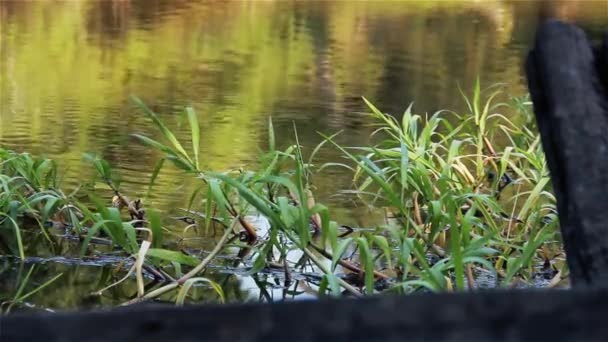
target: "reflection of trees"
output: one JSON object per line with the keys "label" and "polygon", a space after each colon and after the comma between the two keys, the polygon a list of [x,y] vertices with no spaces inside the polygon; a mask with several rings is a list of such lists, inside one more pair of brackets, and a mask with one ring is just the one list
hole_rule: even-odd
{"label": "reflection of trees", "polygon": [[[82,178],[81,152],[94,151],[115,162],[124,174],[130,192],[142,193],[157,155],[133,142],[127,135],[138,131],[152,136],[156,132],[131,105],[127,97],[135,93],[161,112],[165,120],[185,139],[189,134],[184,120],[179,115],[181,105],[192,103],[201,115],[204,161],[217,170],[252,161],[265,134],[266,116],[272,113],[279,141],[293,141],[292,121],[296,122],[302,142],[309,147],[320,140],[316,129],[329,133],[345,129],[341,142],[351,145],[364,144],[369,138],[366,117],[352,114],[363,109],[360,96],[365,95],[385,111],[399,113],[414,99],[418,111],[460,106],[457,81],[467,90],[479,73],[485,85],[499,81],[509,83],[516,92],[524,92],[520,63],[536,24],[541,3],[496,0],[479,2],[437,1],[412,2],[407,5],[391,2],[217,2],[129,0],[85,2],[0,2],[2,58],[0,62],[0,120],[0,139],[21,150],[50,153],[73,171],[66,178]],[[163,203],[168,207],[179,206],[181,189],[177,189],[175,175],[170,172],[161,177],[157,191],[167,197]],[[576,20],[605,21],[597,12],[580,5],[567,10]]]}
{"label": "reflection of trees", "polygon": [[124,39],[129,28],[129,21],[133,15],[132,10],[132,1],[120,1],[112,0],[110,1],[102,1],[94,2],[87,11],[86,27],[86,31],[90,36],[99,35],[113,40]]}
{"label": "reflection of trees", "polygon": [[374,51],[382,60],[378,85],[373,96],[385,110],[395,113],[402,111],[410,101],[417,101],[417,107],[433,111],[444,107],[458,105],[458,99],[454,98],[457,79],[465,87],[469,86],[481,71],[491,71],[492,75],[484,75],[486,79],[501,80],[496,70],[501,62],[497,55],[503,51],[502,45],[505,40],[502,36],[511,34],[497,29],[491,18],[481,14],[472,14],[466,11],[450,11],[438,10],[398,14],[368,24],[366,35]]}

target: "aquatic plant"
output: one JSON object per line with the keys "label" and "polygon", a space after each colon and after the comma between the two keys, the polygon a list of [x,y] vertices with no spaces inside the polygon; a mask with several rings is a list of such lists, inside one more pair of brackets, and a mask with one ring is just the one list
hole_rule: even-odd
{"label": "aquatic plant", "polygon": [[[373,294],[388,281],[390,290],[409,292],[424,288],[436,291],[478,287],[476,275],[489,273],[504,286],[515,286],[521,281],[530,283],[539,271],[539,262],[549,269],[555,283],[561,280],[563,263],[552,266],[551,262],[560,254],[555,203],[539,138],[529,117],[525,125],[519,126],[495,110],[508,107],[523,110],[530,104],[524,99],[512,99],[510,104],[491,104],[500,91],[495,91],[482,103],[482,91],[477,83],[471,101],[465,97],[470,113],[459,114],[443,111],[427,117],[415,115],[409,107],[400,120],[381,112],[365,99],[379,127],[375,133],[381,141],[371,147],[342,147],[329,137],[315,149],[306,163],[296,135],[296,143],[281,151],[276,150],[272,122],[269,122],[269,150],[261,160],[259,169],[252,171],[237,170],[220,173],[198,170],[196,120],[190,119],[194,155],[190,156],[153,112],[139,102],[170,144],[165,144],[137,135],[145,143],[165,153],[165,158],[205,183],[207,195],[201,204],[205,226],[214,221],[229,227],[238,220],[254,255],[251,273],[258,272],[270,264],[284,265],[291,250],[303,251],[303,257],[293,266],[300,267],[310,260],[323,275],[318,292],[339,295],[342,288],[354,295]],[[383,208],[387,214],[387,221],[370,232],[356,233],[343,239],[339,224],[332,221],[329,208],[314,201],[310,180],[320,168],[338,165],[353,171],[354,194],[362,201],[375,208]],[[339,149],[352,164],[334,163],[317,168],[311,160],[324,143]],[[256,239],[255,227],[246,220],[254,211],[270,221],[270,230],[264,239]],[[354,282],[336,275],[337,266],[356,274]],[[502,151],[497,151],[493,141],[503,139]],[[187,109],[189,117],[194,118],[193,109]],[[357,251],[346,257],[346,250]]]}
{"label": "aquatic plant", "polygon": [[[407,292],[421,286],[434,290],[476,288],[475,269],[498,274],[503,285],[510,286],[516,276],[522,281],[532,281],[539,258],[539,248],[544,247],[544,263],[550,263],[549,248],[558,236],[555,199],[550,190],[549,176],[539,139],[530,120],[521,127],[494,111],[508,104],[492,105],[492,100],[499,92],[492,93],[486,102],[481,103],[481,92],[478,82],[471,102],[465,97],[470,112],[462,115],[442,111],[429,117],[414,115],[409,107],[399,123],[394,117],[382,113],[366,100],[374,116],[381,124],[375,134],[382,135],[382,141],[374,147],[345,148],[335,144],[356,166],[354,173],[355,193],[363,200],[375,206],[384,206],[392,218],[374,234],[364,234],[370,244],[380,236],[387,236],[389,248],[378,251],[375,257],[385,259],[388,265],[393,257],[392,271],[400,280],[399,287]],[[507,140],[501,152],[497,151],[492,142],[500,138]],[[512,104],[527,105],[525,101],[514,99]],[[457,124],[453,125],[449,119],[450,113]],[[371,286],[373,279],[368,278],[366,286]]]}
{"label": "aquatic plant", "polygon": [[51,239],[47,231],[47,223],[50,219],[62,225],[76,220],[75,208],[71,203],[75,192],[64,194],[60,188],[60,180],[55,162],[46,158],[36,158],[27,153],[18,153],[0,148],[0,248],[5,249],[23,259],[25,255],[20,227],[25,219],[31,225],[37,226],[49,243]]}
{"label": "aquatic plant", "polygon": [[[226,300],[221,285],[205,275],[209,266],[227,248],[239,248],[234,262],[243,265],[261,288],[266,283],[259,275],[271,269],[282,271],[286,287],[295,283],[294,293],[300,282],[319,296],[359,296],[388,291],[398,292],[466,290],[484,286],[517,286],[534,283],[539,274],[547,278],[545,286],[555,286],[567,277],[559,237],[557,216],[546,164],[527,98],[513,98],[505,103],[492,104],[500,92],[494,87],[482,92],[478,83],[470,99],[463,96],[468,108],[466,113],[443,111],[430,115],[416,115],[411,105],[400,118],[385,114],[364,98],[376,127],[373,146],[342,146],[335,141],[338,134],[324,137],[324,141],[305,156],[295,128],[294,143],[282,149],[277,148],[272,121],[268,120],[268,146],[256,167],[219,172],[202,169],[204,161],[199,149],[201,132],[196,114],[192,108],[186,108],[191,137],[189,143],[181,142],[156,114],[138,99],[133,100],[161,133],[159,141],[138,133],[132,136],[163,154],[150,179],[149,192],[167,160],[198,184],[190,196],[184,232],[196,227],[203,235],[220,228],[223,233],[213,249],[204,257],[177,250],[170,237],[174,231],[164,227],[160,213],[121,193],[115,172],[106,161],[93,154],[84,156],[113,195],[111,203],[92,191],[77,197],[78,190],[66,195],[61,192],[55,163],[0,149],[0,224],[3,244],[10,246],[9,253],[25,258],[21,235],[31,218],[52,245],[54,239],[46,227],[59,225],[80,240],[80,255],[90,253],[92,243],[103,243],[123,252],[127,274],[96,293],[101,293],[134,276],[138,291],[131,302],[159,298],[184,304],[194,286],[208,284],[221,302]],[[326,168],[344,168],[353,174],[353,189],[344,189],[344,195],[355,199],[365,207],[384,214],[384,220],[367,229],[354,229],[335,222],[329,207],[316,201],[314,181]],[[315,155],[323,148],[337,149],[347,161],[317,165]],[[501,108],[516,111],[524,122],[519,125],[498,112]]]}

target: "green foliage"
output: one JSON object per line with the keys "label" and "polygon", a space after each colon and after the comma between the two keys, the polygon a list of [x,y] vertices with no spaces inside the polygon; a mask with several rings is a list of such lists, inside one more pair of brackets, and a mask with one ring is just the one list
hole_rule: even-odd
{"label": "green foliage", "polygon": [[[133,134],[143,143],[161,152],[162,158],[153,171],[149,193],[166,159],[201,184],[192,191],[187,209],[202,219],[187,226],[222,227],[225,232],[213,251],[203,259],[174,249],[173,240],[167,238],[161,213],[149,207],[144,218],[136,218],[139,209],[119,192],[117,175],[106,161],[92,154],[84,155],[115,195],[112,207],[97,194],[89,192],[85,203],[76,200],[74,194],[67,196],[57,189],[57,169],[52,161],[0,150],[0,225],[3,239],[11,242],[11,253],[24,257],[22,233],[24,218],[34,218],[43,233],[47,221],[67,222],[74,233],[82,235],[81,255],[87,254],[94,240],[103,237],[134,263],[121,282],[135,274],[138,299],[153,298],[175,290],[177,304],[183,304],[194,286],[203,283],[210,285],[221,302],[225,299],[221,286],[203,274],[209,264],[228,243],[229,237],[238,234],[246,244],[235,244],[253,255],[245,263],[251,267],[246,274],[253,275],[267,268],[282,264],[286,273],[303,271],[312,265],[320,280],[314,287],[320,296],[349,294],[359,296],[385,291],[407,293],[423,290],[439,291],[464,290],[477,287],[477,275],[486,272],[494,275],[502,286],[532,282],[540,262],[547,262],[560,250],[555,202],[539,138],[531,119],[521,127],[496,111],[502,107],[527,113],[528,100],[520,99],[494,105],[492,100],[500,94],[495,90],[488,96],[476,84],[471,101],[465,97],[469,111],[461,114],[444,111],[429,115],[415,115],[411,105],[399,119],[382,112],[365,98],[377,127],[372,146],[342,146],[330,135],[306,157],[295,132],[294,144],[278,150],[271,119],[268,124],[268,151],[262,154],[256,168],[218,171],[202,170],[204,162],[199,149],[201,135],[197,115],[191,107],[186,109],[191,135],[189,144],[181,143],[159,117],[135,97],[135,102],[159,130],[164,141]],[[313,181],[323,169],[341,166],[353,174],[353,188],[344,191],[373,210],[384,213],[385,220],[362,232],[346,232],[332,217],[331,208],[315,201]],[[145,290],[143,272],[146,267],[175,279],[166,285],[150,291]],[[316,165],[313,159],[320,149],[328,146],[338,149],[347,162]],[[260,215],[270,223],[266,231],[254,220]],[[120,208],[127,206],[131,220],[123,216]],[[345,271],[354,273],[354,280],[344,276]],[[290,260],[298,252],[299,261]],[[555,268],[565,268],[557,262]]]}
{"label": "green foliage", "polygon": [[[483,93],[477,82],[471,100],[465,98],[470,113],[437,112],[429,117],[413,114],[411,105],[399,120],[382,112],[365,99],[378,126],[375,134],[379,142],[371,147],[342,147],[331,136],[315,149],[306,163],[296,135],[296,143],[281,151],[276,151],[272,121],[269,121],[269,151],[263,155],[258,171],[235,170],[221,173],[199,170],[192,157],[182,153],[181,144],[173,139],[162,124],[146,110],[168,141],[167,145],[140,137],[142,141],[165,153],[164,157],[186,171],[194,172],[208,188],[204,206],[208,225],[212,213],[219,213],[219,222],[244,218],[254,213],[264,215],[270,222],[270,230],[255,249],[257,255],[251,273],[259,272],[270,261],[282,261],[293,249],[303,251],[325,276],[320,291],[335,291],[346,283],[336,276],[336,266],[347,259],[344,252],[354,248],[359,260],[353,261],[362,276],[364,293],[373,294],[378,278],[376,269],[381,265],[386,276],[393,279],[393,288],[408,292],[424,288],[437,291],[454,289],[463,290],[475,285],[474,270],[484,270],[497,275],[507,287],[515,279],[530,281],[541,258],[540,248],[551,244],[556,239],[555,200],[551,194],[548,174],[538,136],[531,125],[519,127],[496,110],[510,105],[491,103],[501,92],[494,90],[482,103]],[[387,222],[368,233],[345,239],[339,239],[338,224],[331,221],[330,209],[313,201],[311,180],[322,168],[341,166],[353,171],[354,192],[360,201],[387,212]],[[326,143],[333,145],[354,164],[333,163],[316,168],[312,162],[315,153]],[[526,109],[526,100],[516,99],[511,103],[515,110]],[[321,259],[330,255],[331,267],[326,268]],[[323,257],[311,256],[311,248],[321,252]],[[197,130],[192,128],[192,142],[196,142]],[[496,140],[503,150],[496,152],[494,145]],[[320,240],[315,233],[321,231]]]}
{"label": "green foliage", "polygon": [[72,195],[65,195],[59,188],[59,184],[56,164],[51,160],[44,158],[35,158],[26,153],[17,153],[0,148],[0,238],[12,253],[24,258],[25,254],[20,228],[20,223],[26,217],[34,222],[50,242],[45,226],[48,219],[53,218],[67,222],[71,221],[75,209],[69,205]]}
{"label": "green foliage", "polygon": [[[394,218],[383,228],[391,234],[393,246],[407,246],[408,253],[395,259],[396,268],[402,273],[401,280],[409,292],[420,286],[436,290],[451,288],[451,280],[455,280],[456,288],[462,290],[474,284],[465,285],[465,268],[475,266],[500,274],[505,285],[509,285],[516,275],[523,280],[531,280],[534,267],[540,260],[539,248],[558,237],[556,218],[546,219],[555,213],[555,200],[550,191],[549,177],[538,136],[530,125],[519,128],[503,115],[493,111],[508,104],[492,105],[492,101],[500,92],[494,91],[483,104],[480,87],[477,83],[472,102],[465,97],[470,112],[456,117],[455,127],[443,111],[426,118],[412,114],[410,106],[399,122],[390,115],[384,114],[366,100],[374,116],[381,124],[375,134],[381,138],[377,146],[346,149],[334,143],[356,166],[354,181],[359,198],[372,205],[386,207]],[[503,152],[496,152],[492,142],[507,137]],[[425,261],[430,258],[440,260],[431,265]],[[357,155],[347,150],[361,151]]]}

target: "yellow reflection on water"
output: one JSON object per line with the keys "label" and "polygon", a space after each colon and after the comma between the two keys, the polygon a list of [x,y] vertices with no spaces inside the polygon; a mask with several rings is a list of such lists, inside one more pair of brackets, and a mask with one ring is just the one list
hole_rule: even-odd
{"label": "yellow reflection on water", "polygon": [[[82,162],[83,152],[97,152],[110,161],[123,175],[125,189],[133,196],[144,195],[151,171],[159,155],[135,142],[128,134],[139,132],[155,137],[156,132],[129,100],[130,94],[139,96],[152,106],[184,140],[189,135],[186,119],[180,114],[184,105],[191,104],[198,110],[203,131],[201,146],[206,167],[221,170],[253,162],[265,144],[267,117],[272,115],[280,142],[293,142],[292,122],[296,123],[304,145],[312,146],[321,139],[315,131],[331,133],[344,129],[341,142],[353,145],[366,144],[371,130],[368,119],[356,113],[364,110],[359,97],[365,96],[386,111],[398,114],[413,100],[418,111],[434,111],[442,108],[463,109],[457,85],[467,89],[479,74],[485,85],[503,81],[514,95],[526,93],[521,64],[540,17],[550,14],[573,20],[596,30],[608,21],[605,1],[405,1],[267,2],[253,1],[227,2],[150,0],[146,1],[0,1],[0,143],[13,149],[46,154],[57,159],[67,172],[66,179],[69,187],[92,176],[92,169]],[[153,201],[164,210],[181,206],[194,185],[183,182],[175,171],[168,170],[160,176]],[[349,175],[335,173],[317,179],[321,199],[349,185]],[[323,158],[335,157],[335,152],[327,152]]]}

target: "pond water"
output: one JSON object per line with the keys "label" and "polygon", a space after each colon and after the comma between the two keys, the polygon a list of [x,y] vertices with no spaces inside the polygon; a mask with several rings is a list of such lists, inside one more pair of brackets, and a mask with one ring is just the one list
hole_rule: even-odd
{"label": "pond water", "polygon": [[[398,115],[414,100],[414,111],[432,113],[445,108],[458,111],[464,108],[458,87],[470,90],[478,76],[484,86],[504,82],[507,94],[519,96],[527,93],[522,64],[540,18],[549,14],[579,23],[596,39],[608,23],[607,1],[446,1],[362,2],[212,1],[111,0],[105,1],[0,1],[0,146],[55,158],[65,174],[64,188],[70,189],[94,176],[94,169],[82,159],[83,152],[96,152],[111,163],[122,177],[121,189],[131,197],[145,197],[148,183],[159,154],[137,143],[129,134],[140,133],[156,137],[156,131],[129,99],[132,94],[141,97],[183,138],[189,137],[187,122],[182,114],[185,104],[196,108],[203,131],[201,145],[204,167],[219,171],[253,164],[266,145],[268,116],[272,117],[278,140],[284,146],[294,142],[294,125],[303,146],[312,147],[322,140],[319,134],[343,131],[338,142],[348,145],[366,145],[373,129],[360,96],[364,96],[384,111]],[[115,304],[134,294],[135,284],[126,284],[108,297],[88,300],[86,294],[102,287],[115,263],[107,260],[76,263],[61,258],[18,265],[8,258],[0,259],[0,293],[10,293],[32,264],[37,264],[33,278],[42,280],[60,272],[67,273],[45,292],[62,291],[62,296],[37,295],[32,302],[57,309]],[[317,196],[336,210],[342,223],[366,227],[370,216],[333,194],[350,186],[350,175],[330,170],[316,180]],[[148,205],[170,213],[185,205],[191,184],[183,181],[177,171],[167,167],[162,171],[152,197],[146,199]],[[245,282],[225,275],[228,298],[243,300],[256,296]],[[331,160],[338,153],[328,148],[321,153],[319,162]],[[48,250],[31,255],[52,256]],[[35,243],[28,248],[36,252]]]}

